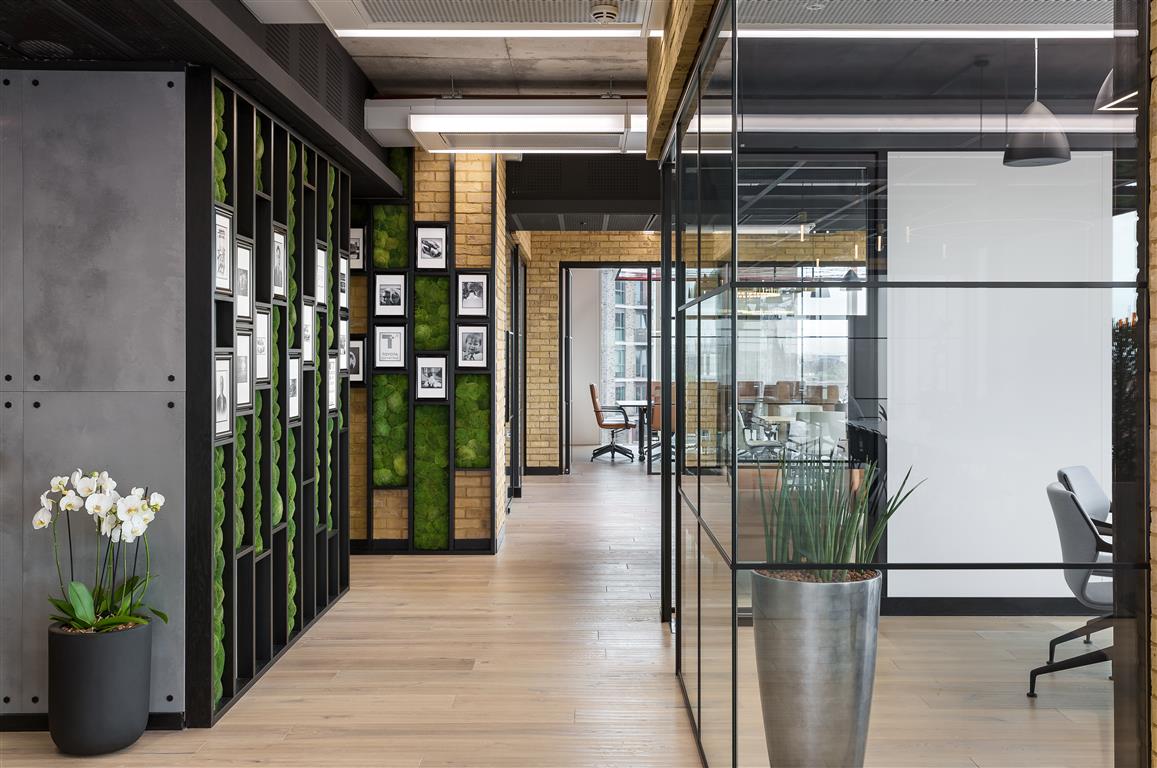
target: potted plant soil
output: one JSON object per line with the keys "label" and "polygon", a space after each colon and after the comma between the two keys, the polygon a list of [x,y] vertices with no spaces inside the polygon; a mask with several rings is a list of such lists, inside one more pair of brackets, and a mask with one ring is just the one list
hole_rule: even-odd
{"label": "potted plant soil", "polygon": [[[49,729],[54,742],[63,753],[93,756],[118,750],[133,744],[145,730],[149,714],[152,616],[167,622],[166,614],[145,604],[145,595],[153,577],[146,531],[165,501],[163,495],[135,487],[126,497],[117,492],[117,484],[106,472],[85,474],[78,469],[71,477],[54,476],[49,490],[40,496],[41,508],[33,515],[33,528],[51,530],[60,597],[48,598],[56,612],[48,632],[49,672]],[[91,574],[78,574],[74,564],[86,538],[95,543],[95,566]],[[69,544],[62,561],[61,538]]]}
{"label": "potted plant soil", "polygon": [[752,572],[752,606],[758,679],[769,764],[778,768],[855,768],[863,765],[874,681],[882,576],[870,565],[890,519],[916,488],[907,489],[910,470],[894,496],[887,497],[874,463],[853,468],[849,463],[830,460],[781,460],[773,478],[757,465],[767,564],[788,564],[787,568]]}

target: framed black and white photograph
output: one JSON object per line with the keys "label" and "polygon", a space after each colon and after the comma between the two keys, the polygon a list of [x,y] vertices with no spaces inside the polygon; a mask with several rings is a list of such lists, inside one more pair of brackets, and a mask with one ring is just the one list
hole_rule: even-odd
{"label": "framed black and white photograph", "polygon": [[339,309],[349,309],[350,269],[350,264],[349,259],[345,256],[341,256],[339,260],[338,282],[338,305]]}
{"label": "framed black and white photograph", "polygon": [[458,360],[458,367],[483,368],[487,366],[486,354],[487,350],[487,326],[468,326],[464,325],[458,327]]}
{"label": "framed black and white photograph", "polygon": [[272,266],[272,293],[275,298],[285,299],[287,295],[288,278],[287,273],[286,232],[276,229],[273,233]]}
{"label": "framed black and white photograph", "polygon": [[486,317],[488,308],[488,274],[460,274],[458,276],[458,301],[457,310],[459,316],[478,317]]}
{"label": "framed black and white photograph", "polygon": [[377,326],[375,330],[375,368],[400,368],[405,367],[405,326]]}
{"label": "framed black and white photograph", "polygon": [[314,346],[315,314],[314,305],[303,302],[299,320],[300,326],[302,357],[305,363],[314,363]]}
{"label": "framed black and white photograph", "polygon": [[403,316],[405,312],[405,292],[406,276],[402,274],[377,274],[375,278],[374,303],[374,315],[379,316]]}
{"label": "framed black and white photograph", "polygon": [[325,247],[318,247],[316,252],[314,294],[315,303],[319,306],[325,306],[327,302],[327,297],[328,285],[327,281],[328,275],[328,255]]}
{"label": "framed black and white photograph", "polygon": [[351,228],[349,238],[349,265],[351,269],[360,270],[365,269],[363,245],[363,228]]}
{"label": "framed black and white photograph", "polygon": [[271,365],[270,348],[271,326],[271,314],[269,308],[260,308],[256,311],[254,342],[254,354],[255,382],[259,384],[268,384],[271,380]]}
{"label": "framed black and white photograph", "polygon": [[327,358],[326,367],[327,397],[327,408],[330,413],[335,413],[338,409],[339,398],[338,395],[338,371],[339,365],[337,353],[330,353]]}
{"label": "framed black and white photograph", "polygon": [[233,250],[232,231],[232,215],[226,210],[217,207],[215,211],[215,234],[214,238],[215,260],[214,287],[217,292],[225,294],[231,294],[233,289],[233,273],[232,254]]}
{"label": "framed black and white photograph", "polygon": [[240,331],[235,338],[235,397],[235,408],[238,412],[246,411],[252,407],[253,397],[253,334],[249,331]]}
{"label": "framed black and white photograph", "polygon": [[253,317],[253,272],[252,268],[253,260],[253,252],[252,245],[239,237],[236,242],[235,277],[235,288],[234,292],[236,311],[236,315],[239,320],[252,321]]}
{"label": "framed black and white photograph", "polygon": [[417,261],[416,265],[419,270],[445,270],[447,265],[447,228],[443,226],[423,226],[416,229],[417,246]]}
{"label": "framed black and white photograph", "polygon": [[365,381],[364,370],[365,348],[366,343],[364,339],[351,340],[348,357],[348,369],[351,383],[362,383]]}
{"label": "framed black and white photograph", "polygon": [[287,382],[288,418],[294,420],[301,418],[302,360],[296,353],[290,355],[288,370]]}
{"label": "framed black and white photograph", "polygon": [[339,370],[344,373],[349,371],[349,321],[345,318],[339,318],[338,341],[338,350]]}
{"label": "framed black and white photograph", "polygon": [[446,356],[417,357],[417,399],[428,400],[446,399],[447,361]]}
{"label": "framed black and white photograph", "polygon": [[232,394],[233,390],[233,374],[232,355],[228,353],[219,353],[215,356],[214,365],[214,382],[215,386],[214,401],[215,437],[226,437],[232,434],[233,424]]}

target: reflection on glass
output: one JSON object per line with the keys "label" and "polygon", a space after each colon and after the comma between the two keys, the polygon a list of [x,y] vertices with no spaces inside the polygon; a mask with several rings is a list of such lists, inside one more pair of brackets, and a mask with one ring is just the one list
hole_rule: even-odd
{"label": "reflection on glass", "polygon": [[732,521],[731,488],[732,434],[734,430],[733,407],[731,321],[729,294],[721,293],[703,299],[699,308],[700,332],[700,356],[699,419],[700,517],[723,549],[730,554]]}
{"label": "reflection on glass", "polygon": [[684,507],[682,514],[679,555],[681,563],[681,588],[678,618],[678,640],[681,646],[680,672],[695,724],[699,723],[699,687],[700,675],[699,630],[700,579],[699,574],[699,525],[694,515]]}

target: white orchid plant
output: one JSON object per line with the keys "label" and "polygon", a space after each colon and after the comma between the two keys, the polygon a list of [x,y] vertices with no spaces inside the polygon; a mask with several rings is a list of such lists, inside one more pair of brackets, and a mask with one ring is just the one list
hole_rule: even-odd
{"label": "white orchid plant", "polygon": [[[32,524],[35,529],[51,528],[54,555],[61,597],[50,597],[49,601],[58,613],[52,619],[78,632],[109,632],[149,622],[149,613],[165,622],[169,620],[163,612],[144,603],[145,594],[153,578],[147,530],[166,501],[161,494],[134,487],[126,497],[117,492],[118,483],[105,472],[85,473],[78,469],[70,476],[53,476],[49,490],[40,496],[40,509],[33,515]],[[79,526],[88,529],[96,536],[96,553],[92,587],[76,579],[71,514],[84,510],[89,519]],[[68,544],[69,581],[64,581],[58,530],[62,517]],[[139,572],[142,544],[144,551],[143,572]]]}

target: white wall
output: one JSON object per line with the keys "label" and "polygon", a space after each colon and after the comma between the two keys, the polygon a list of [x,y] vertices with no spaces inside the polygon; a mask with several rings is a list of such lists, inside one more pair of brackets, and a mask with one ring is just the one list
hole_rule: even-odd
{"label": "white wall", "polygon": [[[598,385],[602,378],[600,367],[600,336],[601,332],[600,285],[600,269],[582,268],[571,270],[570,317],[571,339],[571,359],[572,445],[594,445],[603,443],[600,432],[595,423],[589,391],[590,383]],[[599,392],[603,400],[613,399],[614,393]]]}
{"label": "white wall", "polygon": [[[892,522],[887,539],[890,562],[1060,562],[1059,540],[1044,489],[1062,465],[1087,464],[1108,493],[1111,476],[1110,375],[1112,292],[1106,289],[946,288],[892,288],[886,295],[889,487],[893,491],[907,468],[926,481]],[[1107,153],[1074,153],[1069,163],[1043,168],[1006,168],[999,153],[890,153],[888,160],[888,281],[1101,281],[1113,278],[1113,226],[1111,204],[1111,156]],[[893,572],[889,580],[889,596],[1071,596],[1059,571]]]}

